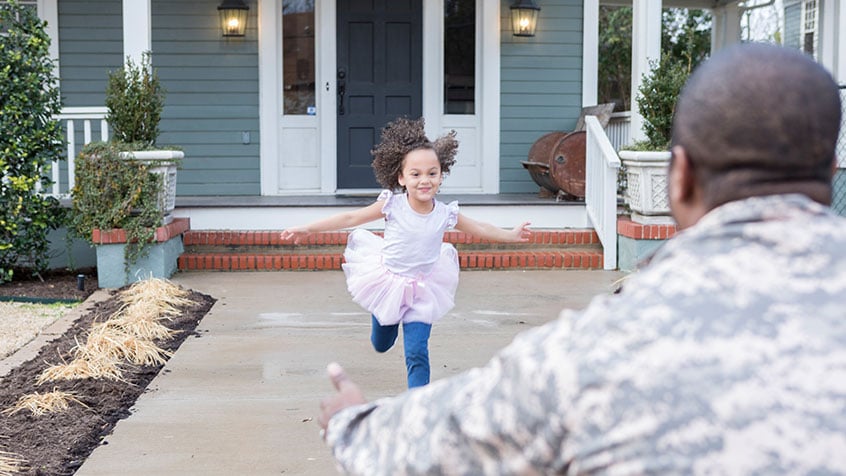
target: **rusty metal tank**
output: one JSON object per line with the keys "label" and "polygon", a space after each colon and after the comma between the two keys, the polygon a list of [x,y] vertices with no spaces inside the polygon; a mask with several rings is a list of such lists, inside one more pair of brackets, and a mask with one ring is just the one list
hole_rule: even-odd
{"label": "rusty metal tank", "polygon": [[542,136],[531,146],[528,156],[529,160],[521,162],[528,171],[535,182],[544,189],[558,197],[573,199],[583,199],[585,195],[585,177],[586,131],[568,132],[555,131]]}
{"label": "rusty metal tank", "polygon": [[556,131],[544,135],[537,139],[530,148],[528,154],[528,161],[521,161],[521,163],[529,172],[533,180],[542,188],[542,192],[546,190],[550,194],[558,194],[559,188],[552,179],[549,158],[558,141],[566,135],[566,132],[560,132]]}
{"label": "rusty metal tank", "polygon": [[557,142],[553,153],[550,158],[551,176],[554,183],[565,193],[573,197],[581,199],[585,197],[586,142],[586,131],[576,131],[566,135]]}

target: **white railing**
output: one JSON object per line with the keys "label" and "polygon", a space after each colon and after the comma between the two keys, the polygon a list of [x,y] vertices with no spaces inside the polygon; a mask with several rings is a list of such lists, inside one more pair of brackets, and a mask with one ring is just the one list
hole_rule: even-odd
{"label": "white railing", "polygon": [[[64,123],[66,134],[67,156],[66,182],[62,182],[61,166],[58,161],[54,161],[51,166],[52,189],[48,194],[58,197],[66,197],[75,184],[74,164],[76,155],[84,145],[92,142],[92,136],[99,131],[99,140],[107,142],[109,133],[108,125],[105,119],[107,112],[106,107],[65,107],[56,118]],[[67,189],[67,193],[62,193],[63,188]],[[79,132],[81,127],[81,136]]]}
{"label": "white railing", "polygon": [[630,140],[630,135],[631,111],[624,111],[612,113],[610,120],[606,129],[606,134],[614,150],[619,151],[621,147],[629,144]]}
{"label": "white railing", "polygon": [[604,260],[603,265],[605,270],[617,269],[617,177],[621,162],[606,133],[595,116],[586,116],[585,121],[587,133],[586,144],[586,193],[585,200],[588,216],[593,225],[603,247]]}

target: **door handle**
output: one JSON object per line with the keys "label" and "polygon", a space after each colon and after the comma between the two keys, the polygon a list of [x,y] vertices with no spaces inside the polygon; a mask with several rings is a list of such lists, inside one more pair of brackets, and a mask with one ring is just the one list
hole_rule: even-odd
{"label": "door handle", "polygon": [[341,68],[342,69],[338,69],[337,75],[338,81],[337,86],[338,96],[338,115],[344,115],[345,113],[344,101],[345,91],[345,80],[346,74],[345,70]]}

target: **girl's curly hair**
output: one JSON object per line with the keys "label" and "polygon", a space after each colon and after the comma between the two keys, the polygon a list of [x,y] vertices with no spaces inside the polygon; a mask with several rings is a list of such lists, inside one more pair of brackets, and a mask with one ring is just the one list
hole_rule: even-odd
{"label": "girl's curly hair", "polygon": [[419,149],[429,149],[435,152],[439,161],[442,174],[447,175],[455,160],[458,144],[454,130],[440,137],[433,142],[426,137],[424,129],[424,119],[413,120],[406,118],[399,118],[387,124],[383,129],[380,143],[375,146],[371,153],[374,157],[372,164],[376,179],[382,187],[392,190],[397,190],[401,188],[398,179],[400,175],[405,157],[409,152]]}

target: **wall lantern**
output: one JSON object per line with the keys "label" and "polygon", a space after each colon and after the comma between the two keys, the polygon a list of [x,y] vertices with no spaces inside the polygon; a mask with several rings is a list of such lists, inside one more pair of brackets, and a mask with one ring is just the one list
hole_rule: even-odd
{"label": "wall lantern", "polygon": [[241,37],[245,36],[248,7],[243,0],[224,0],[218,8],[222,34],[225,37]]}
{"label": "wall lantern", "polygon": [[537,24],[537,19],[540,8],[535,4],[534,0],[517,0],[510,8],[511,12],[513,36],[531,37],[535,36],[535,32]]}

